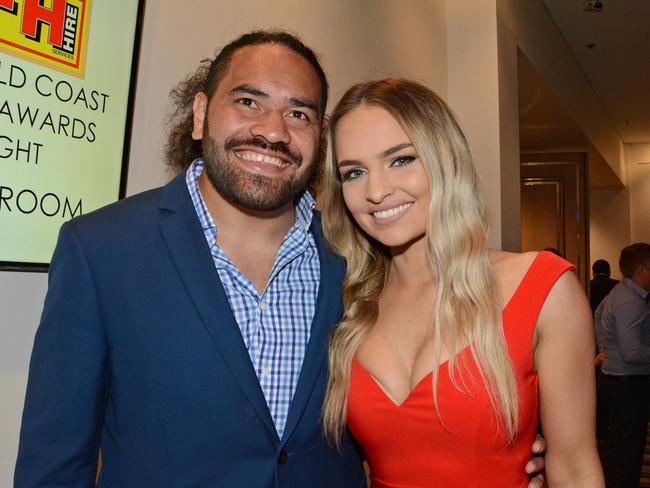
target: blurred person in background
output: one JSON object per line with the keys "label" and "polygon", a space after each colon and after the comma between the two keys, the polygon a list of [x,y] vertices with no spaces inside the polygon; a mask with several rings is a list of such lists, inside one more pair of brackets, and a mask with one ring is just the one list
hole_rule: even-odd
{"label": "blurred person in background", "polygon": [[592,312],[593,314],[600,303],[609,293],[619,281],[611,278],[611,270],[609,262],[603,259],[598,259],[593,263],[592,268],[593,279],[590,282],[589,296]]}
{"label": "blurred person in background", "polygon": [[650,372],[650,307],[649,303],[650,277],[650,243],[636,243],[622,249],[618,265],[625,280],[616,285],[596,309],[595,316],[595,326],[599,351],[604,352],[604,360],[598,380],[599,394],[607,409],[607,419],[609,426],[607,451],[604,465],[607,488],[639,488],[641,467],[645,445],[648,416],[648,376]]}

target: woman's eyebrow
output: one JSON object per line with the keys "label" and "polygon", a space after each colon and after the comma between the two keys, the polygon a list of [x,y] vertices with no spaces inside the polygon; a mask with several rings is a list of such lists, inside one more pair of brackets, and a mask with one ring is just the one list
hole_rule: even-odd
{"label": "woman's eyebrow", "polygon": [[[383,151],[379,154],[380,158],[385,158],[406,148],[413,147],[413,144],[409,142],[405,142],[391,147]],[[345,160],[338,162],[338,168],[345,166],[351,166],[363,164],[359,160],[351,159],[349,160]]]}
{"label": "woman's eyebrow", "polygon": [[403,143],[396,145],[381,152],[380,155],[382,157],[387,157],[401,150],[409,147],[413,147],[413,143],[407,142],[409,143]]}
{"label": "woman's eyebrow", "polygon": [[344,160],[339,162],[338,163],[338,168],[340,168],[344,166],[356,166],[361,164],[360,161],[356,160]]}

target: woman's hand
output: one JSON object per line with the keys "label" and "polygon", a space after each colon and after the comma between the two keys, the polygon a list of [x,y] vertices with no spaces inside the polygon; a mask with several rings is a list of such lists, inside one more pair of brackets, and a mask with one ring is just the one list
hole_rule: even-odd
{"label": "woman's hand", "polygon": [[526,472],[531,478],[528,485],[528,488],[542,488],[544,485],[545,461],[543,456],[546,449],[546,444],[544,438],[538,434],[532,446],[532,452],[534,456],[526,465],[525,468]]}

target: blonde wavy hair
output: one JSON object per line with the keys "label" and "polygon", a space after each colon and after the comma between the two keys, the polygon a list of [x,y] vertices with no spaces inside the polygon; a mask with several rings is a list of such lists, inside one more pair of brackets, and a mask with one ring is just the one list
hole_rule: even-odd
{"label": "blonde wavy hair", "polygon": [[502,328],[501,301],[495,276],[489,259],[486,240],[488,227],[487,211],[479,192],[479,182],[467,141],[448,106],[433,92],[420,84],[402,79],[386,79],[354,85],[344,95],[331,114],[328,150],[323,185],[323,229],[330,248],[347,262],[347,270],[342,287],[344,316],[333,332],[329,348],[329,375],[323,413],[324,432],[329,441],[338,446],[345,426],[352,358],[378,317],[377,302],[384,288],[390,268],[390,254],[386,248],[363,232],[350,215],[345,206],[337,167],[334,136],[339,120],[360,105],[380,107],[392,115],[410,139],[427,174],[431,195],[426,234],[429,263],[438,285],[432,299],[434,313],[430,327],[436,350],[432,358],[434,403],[438,411],[437,391],[439,368],[443,344],[450,351],[449,370],[455,388],[464,389],[460,373],[464,366],[456,354],[468,346],[486,388],[499,429],[503,429],[510,443],[515,439],[519,421],[517,387]]}

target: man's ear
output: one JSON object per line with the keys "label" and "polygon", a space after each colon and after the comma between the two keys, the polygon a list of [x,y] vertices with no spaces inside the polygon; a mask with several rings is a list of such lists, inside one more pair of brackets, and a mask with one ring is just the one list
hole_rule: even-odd
{"label": "man's ear", "polygon": [[330,121],[330,117],[326,114],[323,119],[319,136],[319,140],[321,147],[324,151],[327,144],[329,135]]}
{"label": "man's ear", "polygon": [[208,96],[203,92],[198,92],[195,96],[192,107],[193,111],[193,130],[191,135],[194,140],[201,140],[203,135],[204,120],[205,120],[208,104]]}

